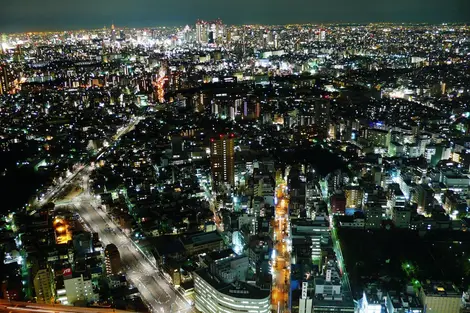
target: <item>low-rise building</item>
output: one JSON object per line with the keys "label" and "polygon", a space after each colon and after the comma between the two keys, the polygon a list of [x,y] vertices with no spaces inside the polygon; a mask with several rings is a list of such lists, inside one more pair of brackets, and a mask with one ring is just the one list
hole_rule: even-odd
{"label": "low-rise building", "polygon": [[229,312],[246,313],[250,312],[267,313],[271,312],[271,300],[270,289],[263,289],[252,283],[247,283],[247,277],[249,265],[248,257],[229,254],[224,254],[219,257],[212,255],[218,259],[208,260],[208,267],[198,270],[193,274],[194,280],[195,306],[200,312],[213,312],[218,313]]}
{"label": "low-rise building", "polygon": [[223,248],[224,244],[222,237],[215,231],[213,232],[199,233],[187,236],[181,240],[188,255],[193,255],[206,252],[215,251],[221,250]]}
{"label": "low-rise building", "polygon": [[446,282],[431,282],[423,284],[421,288],[419,293],[420,299],[424,306],[424,311],[427,313],[459,313],[461,308],[461,294],[457,290],[453,284]]}

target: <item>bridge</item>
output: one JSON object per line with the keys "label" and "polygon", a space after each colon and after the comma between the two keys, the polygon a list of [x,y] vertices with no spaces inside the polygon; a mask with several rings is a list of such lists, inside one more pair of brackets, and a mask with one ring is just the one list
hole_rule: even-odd
{"label": "bridge", "polygon": [[116,310],[111,308],[91,307],[80,307],[68,306],[56,304],[42,304],[26,302],[11,301],[0,299],[0,312],[3,313],[56,313],[130,313],[131,311]]}

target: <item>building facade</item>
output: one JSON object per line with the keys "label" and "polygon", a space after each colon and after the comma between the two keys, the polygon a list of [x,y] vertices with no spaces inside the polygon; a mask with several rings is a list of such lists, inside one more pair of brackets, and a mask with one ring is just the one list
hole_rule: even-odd
{"label": "building facade", "polygon": [[55,288],[54,275],[51,268],[47,265],[46,267],[39,269],[34,276],[34,288],[36,295],[37,303],[54,303],[55,299]]}
{"label": "building facade", "polygon": [[105,257],[106,271],[108,275],[113,275],[118,274],[121,270],[121,263],[120,254],[118,249],[114,244],[110,244],[106,246],[105,251]]}
{"label": "building facade", "polygon": [[235,284],[226,284],[217,279],[205,271],[198,271],[194,273],[195,295],[195,305],[198,310],[202,312],[225,313],[247,313],[251,312],[264,313],[271,313],[270,294],[270,290],[261,290],[242,282]]}
{"label": "building facade", "polygon": [[211,165],[211,171],[213,183],[226,183],[232,185],[234,184],[234,134],[225,135],[221,134],[219,137],[211,139],[210,147]]}
{"label": "building facade", "polygon": [[81,275],[76,277],[75,277],[64,280],[65,292],[67,299],[68,304],[73,304],[78,301],[84,301],[88,302],[92,301],[97,300],[97,296],[93,292],[92,280]]}

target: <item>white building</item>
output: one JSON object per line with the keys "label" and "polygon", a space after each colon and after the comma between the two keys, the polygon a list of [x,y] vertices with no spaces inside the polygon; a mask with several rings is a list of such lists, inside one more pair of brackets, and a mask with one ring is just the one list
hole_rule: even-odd
{"label": "white building", "polygon": [[313,305],[313,301],[308,295],[308,282],[303,282],[302,285],[302,290],[301,297],[299,300],[299,313],[312,313]]}
{"label": "white building", "polygon": [[67,304],[73,304],[77,301],[84,301],[88,302],[97,300],[98,296],[93,292],[93,288],[91,279],[87,278],[82,275],[75,277],[64,280],[65,290],[65,295],[61,292],[58,291],[58,294],[62,293],[62,296],[67,297]]}
{"label": "white building", "polygon": [[194,273],[194,277],[195,305],[198,310],[202,312],[215,313],[269,313],[271,312],[270,295],[270,290],[262,290],[256,287],[243,282],[229,283],[224,283],[204,269]]}
{"label": "white building", "polygon": [[210,263],[208,268],[201,269],[193,273],[194,281],[195,303],[196,308],[201,312],[216,313],[271,313],[270,293],[269,289],[264,290],[254,285],[245,282],[248,265],[248,257],[231,256],[231,257],[216,260]]}

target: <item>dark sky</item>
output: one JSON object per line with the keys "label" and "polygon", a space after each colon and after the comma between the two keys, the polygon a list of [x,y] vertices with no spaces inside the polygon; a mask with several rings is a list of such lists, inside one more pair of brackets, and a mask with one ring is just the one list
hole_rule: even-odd
{"label": "dark sky", "polygon": [[225,23],[232,24],[254,23],[263,24],[278,24],[312,22],[378,22],[382,21],[393,22],[426,22],[430,23],[453,22],[470,22],[470,0],[269,0],[125,0],[0,0],[0,32],[32,31],[37,30],[60,30],[109,26],[113,20],[117,27],[122,26],[136,27],[193,24],[196,19],[214,19],[220,17]]}

